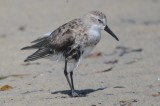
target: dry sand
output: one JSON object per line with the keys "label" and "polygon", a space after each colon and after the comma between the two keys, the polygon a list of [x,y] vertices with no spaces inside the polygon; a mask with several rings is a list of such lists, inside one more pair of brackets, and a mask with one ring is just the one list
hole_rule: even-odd
{"label": "dry sand", "polygon": [[[160,106],[160,30],[160,0],[87,0],[20,0],[1,0],[0,3],[0,79],[0,86],[9,85],[13,87],[12,89],[4,91],[0,91],[0,106]],[[30,42],[43,34],[43,33],[52,31],[56,28],[64,23],[81,16],[85,13],[92,10],[98,10],[104,12],[107,16],[108,20],[108,24],[115,33],[116,33],[120,40],[120,42],[118,42],[106,33],[103,32],[102,40],[97,46],[92,53],[98,52],[102,55],[96,56],[91,56],[84,60],[75,73],[74,71],[75,87],[79,92],[84,92],[88,95],[85,97],[70,98],[69,94],[69,88],[63,73],[63,63],[58,63],[43,59],[27,64],[23,63],[23,60],[34,51],[20,51],[20,48],[30,44]]]}

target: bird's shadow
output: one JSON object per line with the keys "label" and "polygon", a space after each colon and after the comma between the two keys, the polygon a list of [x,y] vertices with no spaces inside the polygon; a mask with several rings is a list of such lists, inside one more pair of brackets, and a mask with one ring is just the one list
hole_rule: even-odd
{"label": "bird's shadow", "polygon": [[[106,89],[108,87],[102,87],[104,88],[91,89],[77,90],[75,90],[76,92],[82,95],[84,96],[82,97],[84,97],[91,93],[102,90]],[[59,91],[51,92],[51,94],[58,94],[58,93],[71,96],[71,90],[63,90]]]}

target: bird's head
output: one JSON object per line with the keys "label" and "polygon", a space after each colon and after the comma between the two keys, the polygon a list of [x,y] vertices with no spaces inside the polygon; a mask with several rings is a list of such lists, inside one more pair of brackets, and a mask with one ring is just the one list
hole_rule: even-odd
{"label": "bird's head", "polygon": [[104,30],[110,34],[112,36],[118,41],[120,40],[117,38],[117,37],[110,29],[107,25],[107,20],[105,14],[101,13],[103,12],[96,11],[92,11],[88,13],[83,16],[82,19],[84,23],[85,24],[89,27],[93,27],[98,30]]}

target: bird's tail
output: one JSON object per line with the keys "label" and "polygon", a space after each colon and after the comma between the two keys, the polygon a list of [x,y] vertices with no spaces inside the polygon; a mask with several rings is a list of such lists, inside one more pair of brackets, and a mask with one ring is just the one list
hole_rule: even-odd
{"label": "bird's tail", "polygon": [[47,38],[48,37],[41,37],[43,38],[39,38],[31,42],[32,43],[36,43],[30,46],[24,47],[20,50],[34,49],[39,49],[40,48],[47,43],[48,43]]}
{"label": "bird's tail", "polygon": [[37,49],[36,48],[32,46],[29,46],[21,48],[21,50],[33,49]]}
{"label": "bird's tail", "polygon": [[[36,52],[29,56],[23,61],[25,62],[34,61],[35,60],[49,56],[52,54],[54,54],[52,49],[48,48],[43,48],[36,51]],[[30,48],[29,46],[28,48]],[[27,47],[26,48],[27,50]]]}

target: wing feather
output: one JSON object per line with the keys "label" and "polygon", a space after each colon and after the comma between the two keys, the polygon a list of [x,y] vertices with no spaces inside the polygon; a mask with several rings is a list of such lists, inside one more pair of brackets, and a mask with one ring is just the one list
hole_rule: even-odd
{"label": "wing feather", "polygon": [[[76,21],[74,20],[69,23],[63,25],[51,33],[50,36],[46,36],[38,39],[34,41],[31,42],[36,44],[33,44],[33,45],[22,48],[22,50],[31,49],[39,49],[36,52],[26,58],[25,62],[36,60],[47,56],[54,55],[55,51],[57,53],[61,52],[61,53],[67,49],[68,47],[72,46],[75,42],[76,34],[74,30],[72,29],[75,28],[72,24],[74,23],[71,23]],[[76,23],[75,25],[77,25]]]}

